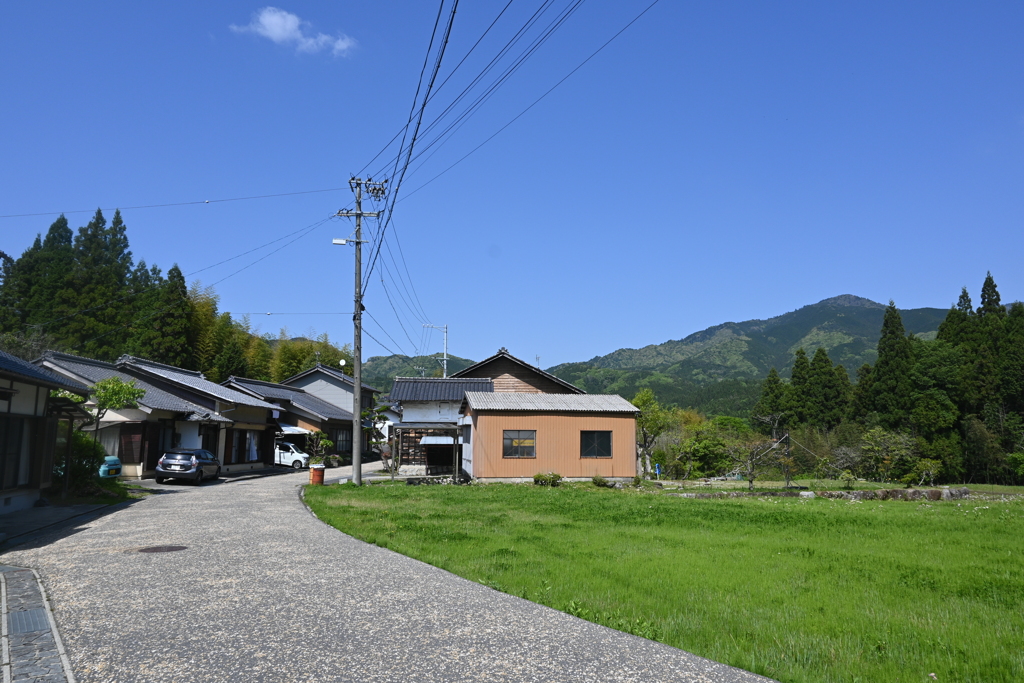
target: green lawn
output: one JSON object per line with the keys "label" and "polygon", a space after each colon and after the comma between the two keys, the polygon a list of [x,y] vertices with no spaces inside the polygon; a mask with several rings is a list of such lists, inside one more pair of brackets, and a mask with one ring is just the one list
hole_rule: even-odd
{"label": "green lawn", "polygon": [[582,485],[552,489],[524,485],[432,486],[307,487],[305,498],[320,518],[347,533],[501,590],[783,681],[933,681],[982,682],[1024,681],[1024,502],[1018,499],[950,502],[842,501],[783,498],[700,500]]}

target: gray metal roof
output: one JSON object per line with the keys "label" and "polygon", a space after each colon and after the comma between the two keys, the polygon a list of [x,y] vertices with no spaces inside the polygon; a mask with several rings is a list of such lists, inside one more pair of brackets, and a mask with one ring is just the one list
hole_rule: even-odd
{"label": "gray metal roof", "polygon": [[0,371],[5,374],[14,375],[16,379],[29,381],[45,386],[65,389],[83,395],[87,394],[87,387],[77,381],[67,378],[8,353],[0,350]]}
{"label": "gray metal roof", "polygon": [[[334,368],[317,363],[313,368],[303,371],[282,381],[286,384],[294,380],[316,372],[321,371],[335,378],[354,386],[354,378]],[[362,388],[376,393],[380,393],[380,391],[362,382]]]}
{"label": "gray metal roof", "polygon": [[308,393],[302,389],[279,384],[244,378],[232,377],[224,382],[224,386],[233,386],[269,401],[287,401],[299,408],[323,419],[352,420],[352,413]]}
{"label": "gray metal roof", "polygon": [[506,392],[492,393],[466,392],[466,403],[474,410],[524,411],[547,412],[595,412],[638,413],[639,409],[620,396],[616,395],[584,394],[549,394]]}
{"label": "gray metal roof", "polygon": [[205,407],[183,398],[176,396],[141,379],[120,370],[112,364],[83,357],[49,351],[35,362],[50,364],[70,374],[83,379],[91,385],[112,377],[117,377],[127,382],[132,381],[137,387],[145,390],[145,395],[137,402],[142,405],[154,409],[186,414],[189,421],[207,421],[230,422],[230,420],[219,415]]}
{"label": "gray metal roof", "polygon": [[396,377],[390,395],[391,399],[397,401],[462,401],[466,392],[472,391],[479,392],[493,392],[493,380],[483,378],[465,378],[461,379],[445,378]]}
{"label": "gray metal roof", "polygon": [[280,409],[278,407],[244,393],[209,381],[199,371],[191,371],[126,355],[119,358],[116,362],[116,366],[154,375],[174,384],[184,386],[222,401],[242,405],[270,409]]}

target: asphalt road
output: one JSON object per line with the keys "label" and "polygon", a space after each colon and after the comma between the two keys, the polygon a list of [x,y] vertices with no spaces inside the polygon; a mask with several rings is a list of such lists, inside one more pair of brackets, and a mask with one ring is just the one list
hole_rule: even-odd
{"label": "asphalt road", "polygon": [[[78,682],[239,681],[617,681],[704,681],[744,683],[769,680],[662,645],[589,623],[548,608],[498,592],[395,553],[356,540],[318,521],[301,503],[298,490],[308,474],[300,472],[259,479],[222,480],[197,487],[174,485],[157,487],[162,492],[69,532],[55,532],[2,555],[2,563],[38,569]],[[143,553],[142,548],[173,545],[187,548],[176,552]]]}

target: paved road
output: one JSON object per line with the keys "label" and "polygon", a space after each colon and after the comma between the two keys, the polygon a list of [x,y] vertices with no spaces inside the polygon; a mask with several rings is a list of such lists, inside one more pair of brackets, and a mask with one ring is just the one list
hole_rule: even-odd
{"label": "paved road", "polygon": [[[768,680],[668,647],[585,622],[548,608],[488,589],[417,561],[356,540],[320,523],[297,498],[305,471],[262,479],[223,481],[196,487],[177,485],[159,487],[164,492],[92,522],[75,534],[44,537],[0,556],[0,563],[38,569],[78,682],[239,681],[705,681],[743,683]],[[141,553],[141,547],[183,545],[179,552]]]}

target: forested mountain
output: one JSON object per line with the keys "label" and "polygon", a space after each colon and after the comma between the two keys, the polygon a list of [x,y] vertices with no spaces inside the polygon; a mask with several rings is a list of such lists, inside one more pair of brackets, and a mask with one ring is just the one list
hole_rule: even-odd
{"label": "forested mountain", "polygon": [[[770,319],[723,323],[676,340],[637,349],[621,349],[585,362],[561,364],[550,368],[549,372],[592,393],[617,393],[630,397],[640,388],[651,387],[662,403],[694,407],[709,412],[730,415],[746,415],[757,399],[761,381],[773,366],[785,377],[791,372],[795,352],[802,347],[811,356],[819,348],[824,348],[834,363],[844,366],[852,378],[857,368],[877,360],[877,347],[885,306],[867,299],[843,294]],[[900,311],[907,330],[922,339],[933,339],[947,312],[944,308],[923,308]]]}
{"label": "forested mountain", "polygon": [[938,480],[968,482],[1013,483],[1024,479],[1024,303],[1003,304],[994,280],[989,273],[981,289],[980,305],[975,308],[965,287],[956,305],[946,313],[934,339],[923,340],[908,332],[904,318],[891,302],[884,312],[875,364],[859,366],[855,386],[820,347],[810,361],[804,348],[796,349],[789,383],[772,370],[763,383],[760,398],[749,416],[771,436],[797,433],[801,443],[814,443],[813,451],[826,458],[838,470],[881,481],[900,481],[909,484]]}
{"label": "forested mountain", "polygon": [[109,362],[124,354],[204,372],[211,381],[221,381],[231,375],[278,381],[320,362],[336,365],[342,358],[352,359],[348,346],[337,347],[324,334],[312,339],[293,339],[284,329],[276,336],[256,333],[245,318],[238,320],[218,310],[218,298],[214,290],[195,282],[189,287],[180,268],[174,264],[164,276],[160,268],[132,259],[126,227],[118,211],[109,224],[99,209],[90,222],[74,233],[63,215],[18,258],[0,252],[0,348],[30,361],[49,348]]}
{"label": "forested mountain", "polygon": [[[432,355],[411,357],[403,355],[381,356],[375,356],[364,361],[362,378],[363,382],[385,393],[389,393],[395,377],[417,377],[422,375],[429,377],[442,377],[442,368],[441,364],[442,354],[438,353]],[[476,361],[449,355],[448,362],[448,373],[452,374],[472,365]]]}

